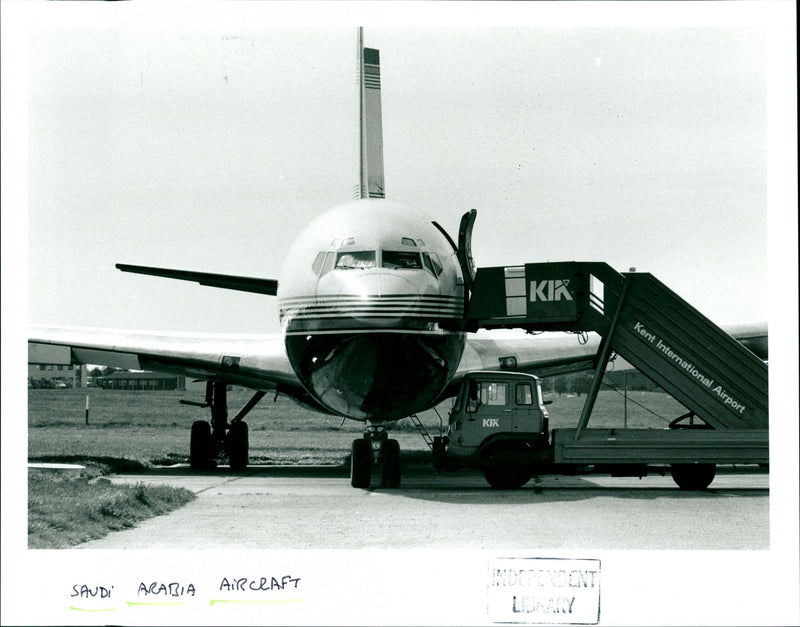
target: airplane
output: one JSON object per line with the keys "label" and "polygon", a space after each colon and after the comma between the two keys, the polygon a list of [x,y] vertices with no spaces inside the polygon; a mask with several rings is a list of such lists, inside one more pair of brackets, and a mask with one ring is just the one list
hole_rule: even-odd
{"label": "airplane", "polygon": [[[243,419],[269,391],[288,396],[307,408],[364,423],[364,435],[351,443],[350,484],[358,489],[371,486],[373,467],[379,467],[382,487],[399,487],[401,479],[399,443],[390,437],[391,428],[400,420],[430,408],[453,394],[467,371],[507,368],[547,376],[591,367],[601,339],[592,334],[580,341],[574,336],[555,334],[510,336],[467,331],[465,313],[475,272],[470,241],[476,213],[473,209],[463,216],[456,241],[438,224],[405,204],[385,198],[383,160],[379,50],[364,47],[359,29],[358,48],[360,74],[361,152],[358,198],[335,207],[313,220],[295,240],[286,258],[278,280],[117,263],[120,271],[195,282],[202,285],[277,297],[281,333],[248,336],[188,334],[34,326],[29,339],[30,361],[37,362],[36,352],[59,347],[69,351],[69,362],[175,373],[207,381],[205,402],[192,404],[210,408],[211,420],[196,420],[191,427],[190,464],[194,470],[214,467],[219,456],[227,455],[231,470],[241,470],[248,465],[248,425]],[[726,329],[737,339],[765,356],[767,326],[755,323]],[[253,389],[253,397],[229,420],[226,389],[231,383]]]}

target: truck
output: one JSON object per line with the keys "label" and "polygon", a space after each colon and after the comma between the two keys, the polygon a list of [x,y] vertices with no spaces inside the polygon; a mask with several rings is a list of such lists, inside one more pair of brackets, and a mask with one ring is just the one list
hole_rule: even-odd
{"label": "truck", "polygon": [[453,470],[464,467],[479,468],[492,488],[513,489],[521,487],[531,478],[536,466],[552,461],[548,424],[549,416],[542,399],[541,382],[537,376],[521,373],[497,371],[466,372],[450,412],[446,435],[434,438],[433,463],[435,468]]}
{"label": "truck", "polygon": [[710,425],[687,415],[673,421],[667,429],[587,429],[580,435],[573,429],[550,429],[547,405],[553,401],[543,401],[540,379],[535,375],[505,371],[473,371],[464,375],[449,415],[447,430],[443,435],[433,438],[433,465],[437,470],[480,469],[491,486],[496,489],[517,489],[525,485],[534,474],[574,474],[587,471],[608,472],[614,476],[645,476],[653,463],[669,465],[671,474],[679,488],[692,490],[706,489],[716,475],[716,463],[760,463],[768,461],[766,437],[741,439],[735,432],[716,432]]}

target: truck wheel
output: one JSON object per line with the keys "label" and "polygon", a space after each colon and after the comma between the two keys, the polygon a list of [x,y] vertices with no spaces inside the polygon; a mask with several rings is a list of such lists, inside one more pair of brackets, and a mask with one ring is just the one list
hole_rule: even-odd
{"label": "truck wheel", "polygon": [[372,453],[369,440],[361,438],[353,441],[351,449],[351,486],[355,488],[368,488],[370,484],[370,474],[372,457]]}
{"label": "truck wheel", "polygon": [[671,465],[671,474],[673,479],[680,489],[689,490],[704,490],[711,484],[715,476],[717,466],[713,463],[681,463]]}
{"label": "truck wheel", "polygon": [[229,463],[231,470],[241,471],[246,470],[248,463],[248,452],[249,440],[247,423],[240,421],[234,422],[230,425],[227,441]]}
{"label": "truck wheel", "polygon": [[492,488],[505,490],[512,489],[519,489],[531,479],[531,471],[523,465],[506,463],[491,463],[484,468],[484,476]]}
{"label": "truck wheel", "polygon": [[388,439],[383,443],[381,452],[383,471],[381,485],[387,488],[396,488],[400,486],[401,479],[400,466],[400,449],[398,441],[393,439]]}

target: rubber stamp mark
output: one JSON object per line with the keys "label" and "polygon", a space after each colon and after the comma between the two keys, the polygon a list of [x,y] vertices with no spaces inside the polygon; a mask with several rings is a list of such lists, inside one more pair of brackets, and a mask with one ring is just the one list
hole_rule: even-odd
{"label": "rubber stamp mark", "polygon": [[487,614],[491,622],[501,624],[598,624],[600,615],[600,561],[591,559],[521,558],[496,558],[490,562],[487,595]]}

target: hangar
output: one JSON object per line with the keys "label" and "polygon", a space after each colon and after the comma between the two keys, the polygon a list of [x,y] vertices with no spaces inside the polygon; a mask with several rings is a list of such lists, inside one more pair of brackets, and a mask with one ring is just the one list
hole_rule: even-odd
{"label": "hangar", "polygon": [[153,391],[158,390],[186,390],[186,384],[185,377],[171,374],[139,371],[139,372],[119,371],[97,379],[98,386],[104,389],[115,390]]}

